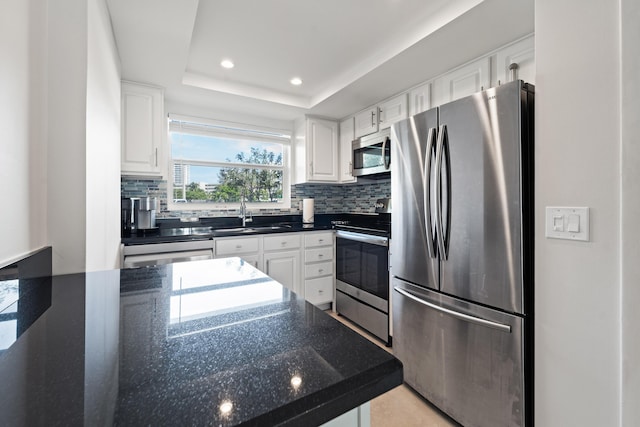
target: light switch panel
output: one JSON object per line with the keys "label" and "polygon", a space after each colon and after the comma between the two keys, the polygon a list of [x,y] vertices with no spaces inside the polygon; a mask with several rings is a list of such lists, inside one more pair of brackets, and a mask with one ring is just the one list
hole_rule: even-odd
{"label": "light switch panel", "polygon": [[589,207],[546,207],[546,237],[552,238],[572,240],[589,241]]}

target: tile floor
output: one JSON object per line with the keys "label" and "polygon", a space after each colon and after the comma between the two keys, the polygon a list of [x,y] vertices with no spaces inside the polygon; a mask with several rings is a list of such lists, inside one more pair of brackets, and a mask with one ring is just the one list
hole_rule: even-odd
{"label": "tile floor", "polygon": [[[406,385],[402,385],[376,398],[371,401],[371,427],[386,427],[390,426],[409,427],[419,426],[424,427],[455,427],[459,425],[434,407]],[[328,309],[327,313],[345,325],[349,327],[387,351],[392,352],[392,349],[385,347],[383,343],[376,339],[366,332],[343,317]]]}

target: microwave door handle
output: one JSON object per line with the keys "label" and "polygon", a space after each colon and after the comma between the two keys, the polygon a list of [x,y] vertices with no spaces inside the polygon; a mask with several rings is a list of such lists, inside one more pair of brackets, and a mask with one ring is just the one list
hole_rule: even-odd
{"label": "microwave door handle", "polygon": [[436,230],[439,252],[442,260],[447,260],[447,255],[445,249],[444,234],[444,230],[442,218],[442,166],[445,136],[446,132],[446,125],[440,125],[436,145],[435,181],[436,196],[435,194],[436,226]]}
{"label": "microwave door handle", "polygon": [[436,130],[435,128],[430,128],[427,135],[427,141],[425,153],[424,176],[423,182],[424,200],[424,211],[426,234],[427,244],[430,258],[436,258],[436,251],[432,225],[431,208],[431,186],[432,166],[431,168],[434,144],[433,143],[435,138]]}
{"label": "microwave door handle", "polygon": [[390,142],[390,138],[388,136],[383,143],[382,147],[382,151],[383,161],[385,169],[389,169],[391,160],[389,155],[388,157],[386,154],[387,150],[387,146]]}

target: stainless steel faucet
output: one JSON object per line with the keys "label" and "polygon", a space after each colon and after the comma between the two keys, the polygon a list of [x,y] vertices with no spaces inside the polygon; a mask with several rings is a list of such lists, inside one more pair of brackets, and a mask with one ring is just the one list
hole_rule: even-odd
{"label": "stainless steel faucet", "polygon": [[[245,227],[247,222],[252,222],[252,216],[251,212],[247,212],[246,205],[246,203],[244,195],[241,197],[240,212],[239,216],[242,220],[242,227]],[[248,219],[247,217],[248,214]]]}

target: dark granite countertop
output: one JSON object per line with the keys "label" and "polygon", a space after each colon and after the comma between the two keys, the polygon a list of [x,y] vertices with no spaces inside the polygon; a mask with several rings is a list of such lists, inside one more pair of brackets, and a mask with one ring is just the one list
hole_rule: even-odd
{"label": "dark granite countertop", "polygon": [[[0,425],[164,425],[217,426],[240,425],[319,425],[387,391],[402,383],[402,366],[398,360],[238,258],[229,258],[133,269],[49,277],[27,280],[30,289],[25,296],[21,294],[23,280],[0,274],[0,289],[18,290],[18,296],[4,298],[7,303],[0,306],[0,325],[11,331],[13,318],[19,331],[0,342]],[[225,415],[220,407],[230,409]]]}
{"label": "dark granite countertop", "polygon": [[301,215],[268,215],[252,217],[252,221],[246,224],[246,230],[242,229],[242,222],[240,218],[234,217],[222,217],[200,218],[193,222],[183,222],[178,219],[161,219],[157,220],[158,228],[151,230],[141,230],[135,234],[122,236],[122,244],[127,245],[135,245],[186,241],[207,240],[222,237],[241,236],[290,232],[319,231],[333,229],[332,221],[352,221],[375,220],[379,215],[368,213],[342,213],[338,214],[315,214],[315,222],[311,224],[303,224]]}

